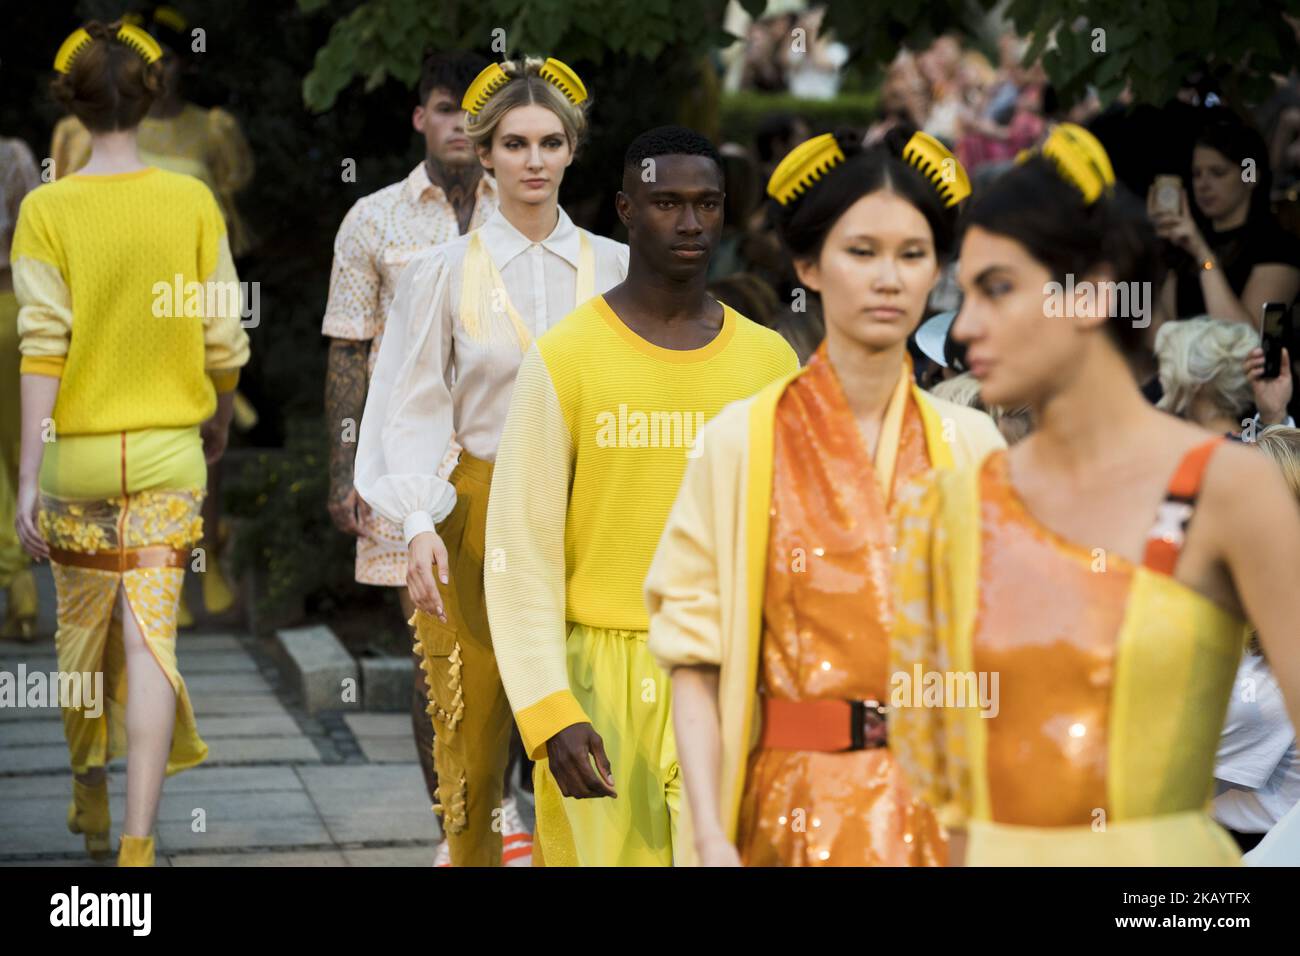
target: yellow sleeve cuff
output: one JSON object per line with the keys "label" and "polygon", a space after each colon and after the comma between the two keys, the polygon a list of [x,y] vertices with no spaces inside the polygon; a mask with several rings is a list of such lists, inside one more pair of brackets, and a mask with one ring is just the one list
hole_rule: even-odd
{"label": "yellow sleeve cuff", "polygon": [[209,369],[207,373],[212,380],[217,393],[221,394],[233,391],[238,385],[240,370],[236,369]]}
{"label": "yellow sleeve cuff", "polygon": [[546,758],[546,742],[557,733],[574,724],[591,722],[570,690],[562,690],[549,695],[536,703],[516,713],[516,718],[526,750],[533,761]]}
{"label": "yellow sleeve cuff", "polygon": [[33,374],[61,378],[66,360],[66,356],[55,356],[23,355],[20,364],[20,374]]}

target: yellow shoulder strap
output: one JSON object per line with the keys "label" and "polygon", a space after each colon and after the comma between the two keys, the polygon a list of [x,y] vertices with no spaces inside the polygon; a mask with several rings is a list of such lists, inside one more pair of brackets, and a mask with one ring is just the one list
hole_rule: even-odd
{"label": "yellow shoulder strap", "polygon": [[579,228],[579,259],[576,280],[575,308],[590,299],[596,294],[595,285],[595,258],[594,249],[585,231]]}
{"label": "yellow shoulder strap", "polygon": [[509,321],[522,353],[527,350],[532,341],[532,337],[510,299],[499,271],[484,247],[477,229],[471,234],[462,269],[462,286],[459,310],[459,318],[468,335],[478,341],[488,341],[494,330],[494,323],[486,328],[481,318],[485,315],[493,317],[504,312]]}

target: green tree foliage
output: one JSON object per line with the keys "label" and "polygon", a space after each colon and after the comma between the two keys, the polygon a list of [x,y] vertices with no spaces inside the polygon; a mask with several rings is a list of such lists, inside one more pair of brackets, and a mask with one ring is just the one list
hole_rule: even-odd
{"label": "green tree foliage", "polygon": [[[1271,91],[1270,74],[1287,74],[1296,65],[1298,50],[1294,32],[1282,15],[1300,15],[1300,0],[1010,0],[1003,13],[1019,34],[1034,38],[1026,61],[1041,57],[1050,80],[1066,101],[1079,97],[1090,83],[1108,104],[1129,84],[1135,101],[1160,105],[1173,98],[1186,74],[1207,67],[1217,76],[1234,102],[1259,101]],[[878,64],[889,62],[902,42],[916,50],[946,31],[978,36],[995,0],[925,0],[913,4],[864,3],[859,0],[828,0],[826,22],[854,55]],[[746,3],[747,10],[763,6],[761,2]]]}

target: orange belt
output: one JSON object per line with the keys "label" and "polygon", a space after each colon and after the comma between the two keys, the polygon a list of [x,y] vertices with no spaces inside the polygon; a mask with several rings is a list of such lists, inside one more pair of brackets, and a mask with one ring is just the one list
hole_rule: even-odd
{"label": "orange belt", "polygon": [[49,548],[50,560],[68,566],[116,572],[123,572],[140,568],[161,567],[186,568],[191,552],[181,549],[175,549],[165,545],[154,545],[114,552],[84,553],[53,547]]}
{"label": "orange belt", "polygon": [[876,700],[856,701],[828,699],[796,700],[763,697],[763,723],[759,746],[765,749],[835,752],[878,748],[887,746],[886,718],[883,707]]}

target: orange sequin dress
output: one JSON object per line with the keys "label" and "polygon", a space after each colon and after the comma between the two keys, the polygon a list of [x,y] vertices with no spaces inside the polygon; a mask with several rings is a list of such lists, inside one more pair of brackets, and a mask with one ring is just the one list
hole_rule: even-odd
{"label": "orange sequin dress", "polygon": [[[1032,827],[1099,826],[1120,817],[1114,802],[1111,758],[1117,751],[1113,713],[1122,640],[1139,565],[1063,539],[1029,515],[1009,482],[1006,454],[990,455],[980,476],[981,542],[980,603],[971,644],[975,671],[1000,675],[998,718],[987,721],[985,754],[990,815],[993,822]],[[1241,622],[1221,612],[1199,631],[1203,664],[1224,662],[1197,683],[1207,692],[1197,709],[1197,723],[1220,726],[1243,634]],[[1215,749],[1166,756],[1166,772],[1180,781],[1201,778],[1202,787],[1168,785],[1156,809],[1165,814],[1203,810]],[[1187,601],[1209,603],[1166,575],[1159,576],[1166,586],[1185,592]],[[1147,627],[1138,639],[1150,639],[1156,629]]]}
{"label": "orange sequin dress", "polygon": [[[882,494],[857,425],[823,345],[781,397],[775,419],[773,488],[760,662],[760,693],[786,699],[888,700],[889,634],[892,617],[890,504]],[[865,865],[944,865],[948,849],[931,811],[913,799],[888,748],[838,752],[759,749],[751,755],[740,813],[737,847],[746,866]],[[896,486],[930,469],[921,417],[910,394],[905,403],[892,485]]]}

